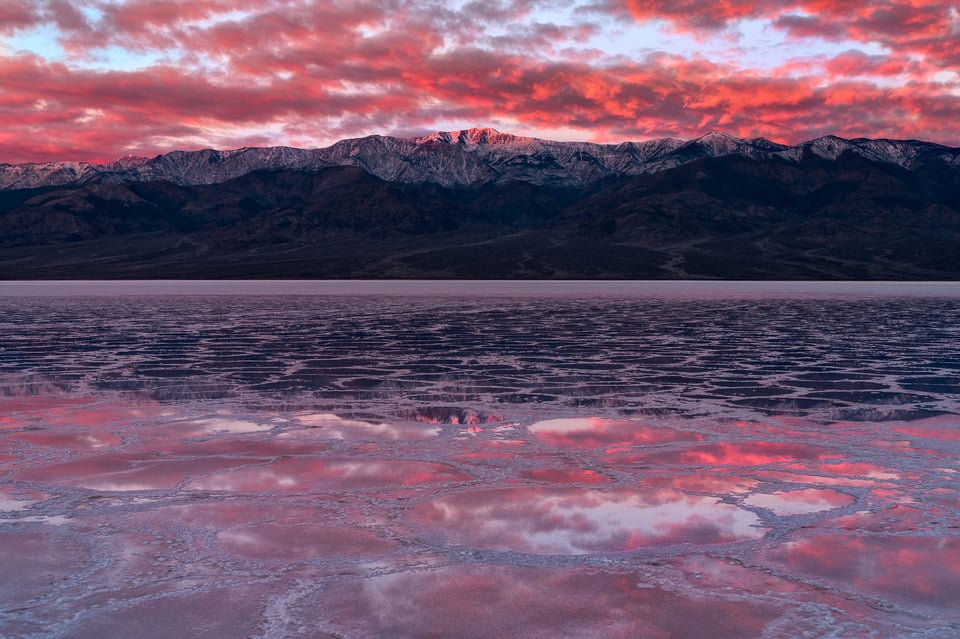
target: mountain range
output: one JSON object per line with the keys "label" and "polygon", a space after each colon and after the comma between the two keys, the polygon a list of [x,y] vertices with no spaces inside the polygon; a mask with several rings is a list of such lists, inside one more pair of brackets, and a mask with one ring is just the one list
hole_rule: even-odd
{"label": "mountain range", "polygon": [[920,141],[820,138],[792,146],[713,133],[686,142],[672,138],[616,144],[547,141],[478,128],[410,138],[376,136],[342,141],[323,149],[249,148],[227,151],[177,151],[151,158],[125,158],[109,164],[69,163],[0,164],[0,277],[7,279],[57,278],[417,277],[836,279],[960,279],[960,149]]}

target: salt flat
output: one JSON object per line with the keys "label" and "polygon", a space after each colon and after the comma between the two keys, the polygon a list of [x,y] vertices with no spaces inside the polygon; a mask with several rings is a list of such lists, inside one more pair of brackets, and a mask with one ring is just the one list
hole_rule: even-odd
{"label": "salt flat", "polygon": [[784,288],[777,284],[704,284],[671,290],[588,285],[508,291],[488,283],[455,291],[394,289],[350,291],[341,284],[273,295],[236,285],[190,294],[0,295],[0,635],[14,637],[176,636],[325,637],[519,636],[540,637],[953,637],[960,631],[955,602],[960,591],[960,462],[960,299],[951,288]]}

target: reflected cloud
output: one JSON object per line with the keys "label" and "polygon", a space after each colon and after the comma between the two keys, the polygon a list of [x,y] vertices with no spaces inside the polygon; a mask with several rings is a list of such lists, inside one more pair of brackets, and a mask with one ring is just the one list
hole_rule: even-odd
{"label": "reflected cloud", "polygon": [[142,637],[157,636],[156,632],[179,637],[251,637],[261,634],[263,621],[262,606],[252,606],[249,602],[264,602],[280,596],[275,586],[267,583],[232,583],[228,586],[216,583],[205,583],[200,580],[183,580],[152,590],[150,597],[136,596],[137,590],[117,593],[131,600],[118,611],[112,601],[87,611],[71,627],[71,637]]}
{"label": "reflected cloud", "polygon": [[642,455],[617,457],[618,460],[659,464],[760,466],[766,464],[799,460],[816,460],[838,458],[843,455],[835,451],[818,446],[799,443],[762,442],[717,442],[717,443],[694,445],[684,449],[651,453]]}
{"label": "reflected cloud", "polygon": [[244,526],[217,533],[218,542],[231,553],[256,559],[279,561],[303,561],[321,559],[357,559],[390,552],[397,547],[396,543],[378,537],[370,531],[348,526],[287,526],[279,524],[266,523],[257,525]]}
{"label": "reflected cloud", "polygon": [[[293,415],[294,422],[311,429],[316,429],[315,435],[323,438],[334,439],[416,440],[436,436],[440,431],[440,427],[427,427],[419,424],[372,422],[345,419],[333,414],[314,413]],[[301,430],[287,430],[280,437],[304,437],[307,433]],[[314,435],[312,430],[308,433]]]}
{"label": "reflected cloud", "polygon": [[875,512],[867,511],[861,511],[839,518],[830,522],[831,525],[841,529],[857,532],[877,532],[890,533],[915,532],[921,529],[925,522],[929,521],[928,514],[916,507],[903,504],[896,504]]}
{"label": "reflected cloud", "polygon": [[12,416],[17,414],[28,417],[38,417],[56,419],[56,415],[60,412],[70,411],[94,402],[94,398],[38,395],[40,396],[16,397],[0,397],[0,423],[5,428],[9,425],[20,424],[20,420],[15,420]]}
{"label": "reflected cloud", "polygon": [[[895,484],[879,482],[876,480],[840,477],[824,475],[813,475],[796,472],[796,470],[782,471],[757,469],[752,471],[752,475],[761,479],[794,483],[800,483],[830,486],[865,487],[889,487]],[[804,469],[800,464],[794,467],[798,470]]]}
{"label": "reflected cloud", "polygon": [[15,512],[28,508],[37,502],[42,501],[47,498],[47,495],[39,491],[19,489],[11,486],[4,486],[0,488],[0,512]]}
{"label": "reflected cloud", "polygon": [[736,599],[689,597],[646,581],[642,573],[587,570],[473,565],[388,575],[333,583],[305,602],[305,608],[333,624],[337,636],[482,638],[489,637],[588,637],[601,639],[631,637],[702,639],[731,639],[761,636],[766,625],[781,616],[782,608],[765,602]]}
{"label": "reflected cloud", "polygon": [[738,477],[730,477],[713,474],[692,474],[672,477],[648,479],[643,481],[643,485],[651,487],[668,488],[684,491],[719,494],[736,494],[749,492],[759,483],[755,480]]}
{"label": "reflected cloud", "polygon": [[249,463],[255,463],[255,460],[244,460],[216,457],[207,457],[192,459],[158,460],[153,455],[117,454],[103,454],[72,461],[27,469],[14,475],[16,480],[47,482],[53,484],[107,491],[132,491],[173,489],[189,479]]}
{"label": "reflected cloud", "polygon": [[189,429],[193,429],[196,434],[230,433],[235,434],[267,431],[273,428],[274,424],[262,423],[230,417],[215,417],[206,419],[186,421],[181,424]]}
{"label": "reflected cloud", "polygon": [[777,515],[790,515],[814,513],[847,506],[854,502],[854,498],[844,493],[827,489],[803,489],[790,491],[780,491],[772,493],[754,493],[744,500],[744,504],[769,509]]}
{"label": "reflected cloud", "polygon": [[63,448],[75,450],[92,450],[119,446],[123,441],[121,436],[113,433],[105,432],[87,432],[43,430],[41,431],[30,431],[15,433],[8,436],[8,440],[18,440],[36,446],[55,448]]}
{"label": "reflected cloud", "polygon": [[355,489],[413,485],[440,482],[470,480],[470,476],[446,464],[398,460],[386,461],[359,461],[338,459],[283,458],[271,463],[218,473],[193,481],[187,487],[191,489],[244,492],[296,491]]}
{"label": "reflected cloud", "polygon": [[791,567],[807,574],[835,581],[856,592],[867,592],[936,606],[952,611],[950,618],[960,619],[956,604],[960,597],[960,537],[952,536],[904,537],[828,534],[816,536],[786,544],[778,556]]}
{"label": "reflected cloud", "polygon": [[0,566],[3,566],[4,578],[0,579],[0,599],[4,606],[4,631],[8,620],[13,621],[7,612],[22,606],[36,606],[35,600],[51,594],[56,588],[58,582],[69,579],[86,565],[91,557],[91,548],[85,543],[31,527],[23,530],[0,530]]}
{"label": "reflected cloud", "polygon": [[[790,416],[763,417],[735,400],[814,375],[836,385],[869,381],[896,393],[901,379],[952,380],[960,359],[944,351],[957,301],[837,300],[816,292],[812,298],[729,297],[725,287],[700,298],[701,283],[670,297],[635,297],[622,282],[602,297],[528,294],[543,283],[521,283],[516,291],[452,303],[431,288],[421,296],[288,296],[198,296],[65,298],[5,307],[22,318],[4,325],[2,347],[18,368],[67,372],[71,388],[98,389],[95,396],[71,397],[40,383],[0,400],[0,569],[3,630],[11,636],[111,636],[152,626],[186,634],[206,621],[197,605],[263,603],[235,627],[226,612],[214,633],[224,636],[499,637],[634,637],[702,639],[839,635],[880,639],[954,636],[959,592],[957,400],[943,383],[934,403],[912,409],[953,415],[913,421],[839,422],[834,409],[798,403]],[[184,391],[155,402],[130,400],[175,387]],[[188,367],[203,379],[158,376]],[[231,389],[232,399],[205,394],[213,385]],[[329,291],[327,283],[301,283],[302,291]],[[800,386],[795,397],[803,403],[813,391]],[[893,322],[909,334],[890,339]]]}
{"label": "reflected cloud", "polygon": [[45,421],[51,425],[66,426],[100,427],[109,424],[134,422],[176,415],[176,411],[172,408],[156,405],[116,405],[112,405],[73,409],[68,408],[46,413]]}
{"label": "reflected cloud", "polygon": [[639,422],[604,419],[603,418],[569,418],[540,421],[531,425],[528,430],[544,443],[552,447],[584,450],[609,447],[654,444],[684,441],[699,441],[704,438],[698,434],[681,431],[671,428],[646,424]]}
{"label": "reflected cloud", "polygon": [[602,552],[628,551],[645,547],[679,544],[714,544],[762,537],[765,532],[756,516],[750,512],[709,497],[692,496],[669,490],[654,491],[570,489],[521,487],[495,489],[456,493],[417,507],[413,513],[413,520],[440,530],[457,543],[492,550],[513,550],[538,554],[556,554],[575,555]]}
{"label": "reflected cloud", "polygon": [[894,480],[900,478],[900,474],[888,468],[875,464],[863,462],[843,462],[811,463],[788,465],[784,468],[800,470],[808,472],[818,472],[837,477],[841,479],[859,477],[881,480]]}
{"label": "reflected cloud", "polygon": [[922,420],[898,426],[895,430],[903,434],[942,441],[960,442],[960,418],[956,415],[946,415],[940,417]]}
{"label": "reflected cloud", "polygon": [[177,527],[186,525],[211,530],[220,531],[239,526],[267,522],[293,527],[309,524],[332,524],[335,511],[326,504],[293,504],[267,498],[266,500],[207,500],[186,504],[156,507],[139,515],[153,528],[168,526],[173,522]]}

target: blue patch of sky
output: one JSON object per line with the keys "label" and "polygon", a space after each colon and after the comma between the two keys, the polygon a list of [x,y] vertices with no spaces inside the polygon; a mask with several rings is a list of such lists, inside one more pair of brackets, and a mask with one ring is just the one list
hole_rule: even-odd
{"label": "blue patch of sky", "polygon": [[89,60],[81,60],[73,62],[72,66],[94,70],[135,71],[159,64],[167,60],[170,55],[152,52],[146,53],[136,53],[116,46],[104,47],[92,51],[93,58]]}
{"label": "blue patch of sky", "polygon": [[133,52],[117,46],[111,46],[87,50],[87,56],[80,58],[68,55],[59,42],[59,31],[52,25],[42,25],[32,29],[20,32],[5,38],[5,45],[10,51],[32,53],[50,62],[65,63],[74,68],[103,71],[109,70],[120,71],[131,71],[140,70],[156,64],[165,58],[165,54],[154,52],[141,53]]}
{"label": "blue patch of sky", "polygon": [[[669,23],[659,21],[637,22],[589,13],[589,19],[599,28],[584,41],[556,42],[557,57],[569,57],[577,51],[597,50],[609,57],[620,57],[640,62],[649,54],[660,52],[691,58],[698,56],[737,68],[761,71],[775,69],[794,58],[828,58],[853,48],[873,56],[887,52],[879,45],[848,41],[832,41],[821,38],[792,39],[783,31],[762,20],[742,20],[727,30],[711,34],[681,33],[671,29]],[[176,61],[184,53],[176,50],[157,52],[134,52],[115,46],[94,49],[86,59],[69,58],[57,41],[59,34],[55,26],[47,24],[9,36],[4,41],[9,50],[31,52],[50,61],[69,63],[72,67],[100,70],[135,71],[166,61]],[[530,13],[519,23],[486,26],[485,34],[492,37],[514,35],[517,27],[532,26],[538,23],[572,27],[583,23],[584,14],[577,12],[575,3],[557,3]],[[195,23],[193,27],[202,29],[224,21],[243,21],[253,17],[250,11],[228,11]],[[79,8],[91,23],[99,21],[103,13],[95,7],[86,6]],[[222,61],[200,59],[200,66],[215,70]],[[369,36],[375,36],[378,30],[372,28]],[[454,2],[452,8],[466,3]]]}
{"label": "blue patch of sky", "polygon": [[90,6],[84,6],[79,8],[80,12],[84,15],[88,22],[93,23],[97,22],[103,17],[103,12],[99,8]]}
{"label": "blue patch of sky", "polygon": [[255,19],[257,12],[246,10],[232,10],[220,13],[217,13],[206,19],[191,22],[192,26],[202,29],[206,29],[219,23],[228,22],[243,22],[249,19]]}
{"label": "blue patch of sky", "polygon": [[57,41],[59,33],[53,25],[42,25],[28,30],[19,31],[4,38],[4,42],[9,49],[15,52],[25,52],[34,54],[51,61],[61,61],[65,59],[65,52]]}
{"label": "blue patch of sky", "polygon": [[854,48],[869,55],[882,54],[886,51],[878,44],[849,41],[832,41],[821,38],[790,39],[785,32],[762,20],[743,20],[722,31],[710,34],[704,33],[694,34],[675,32],[667,22],[654,21],[632,24],[619,22],[596,34],[586,45],[594,47],[613,55],[621,55],[634,59],[655,52],[663,52],[688,58],[698,57],[744,69],[761,70],[773,70],[794,59],[820,57],[829,58]]}
{"label": "blue patch of sky", "polygon": [[[186,52],[175,49],[164,51],[133,51],[114,45],[94,48],[87,51],[84,57],[70,56],[59,43],[60,33],[56,26],[48,23],[26,30],[20,31],[4,38],[0,42],[7,51],[32,53],[48,61],[65,63],[74,68],[102,71],[135,71],[166,62],[177,62]],[[251,18],[254,14],[248,11],[230,10],[193,23],[193,27],[203,29],[224,21],[241,21]],[[90,6],[78,7],[91,25],[102,20],[103,13],[99,8]],[[214,68],[219,64],[212,60],[209,67]]]}
{"label": "blue patch of sky", "polygon": [[744,69],[773,70],[796,58],[829,58],[854,48],[869,55],[880,55],[888,52],[880,44],[851,41],[836,41],[818,37],[806,38],[790,38],[784,30],[775,28],[768,20],[746,19],[733,24],[726,30],[711,33],[703,32],[695,34],[673,30],[669,22],[659,21],[636,22],[629,19],[618,19],[594,13],[588,14],[578,13],[574,4],[564,7],[539,10],[529,18],[538,22],[562,25],[575,25],[582,22],[586,16],[599,27],[587,41],[568,44],[575,49],[595,49],[612,56],[619,56],[638,61],[652,53],[660,52],[691,58],[698,56]]}
{"label": "blue patch of sky", "polygon": [[739,37],[739,46],[743,53],[743,57],[750,62],[750,67],[762,70],[776,68],[793,59],[831,58],[848,51],[855,50],[871,55],[883,55],[890,52],[877,43],[867,43],[849,40],[832,40],[820,37],[790,38],[784,30],[773,27],[769,22],[760,20],[743,20],[736,26]]}

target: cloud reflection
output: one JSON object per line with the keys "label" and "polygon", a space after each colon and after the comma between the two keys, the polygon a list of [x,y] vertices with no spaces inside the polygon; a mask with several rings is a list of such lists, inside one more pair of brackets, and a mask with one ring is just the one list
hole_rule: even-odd
{"label": "cloud reflection", "polygon": [[333,584],[308,602],[311,613],[334,621],[338,636],[487,638],[492,637],[545,637],[637,638],[734,639],[760,636],[767,624],[781,615],[783,610],[766,602],[719,598],[691,598],[648,582],[639,573],[509,566],[457,566],[435,570],[385,575]]}
{"label": "cloud reflection", "polygon": [[663,426],[656,426],[639,422],[594,418],[572,418],[545,420],[532,424],[528,429],[542,442],[552,447],[583,450],[619,446],[644,445],[683,441],[699,441],[703,439],[702,435],[686,432]]}
{"label": "cloud reflection", "polygon": [[953,618],[960,619],[955,606],[960,597],[960,536],[929,536],[919,537],[828,534],[811,537],[787,544],[779,555],[789,566],[804,573],[837,581],[858,592],[862,591],[945,607],[954,609]]}
{"label": "cloud reflection", "polygon": [[769,509],[778,515],[789,515],[814,513],[850,505],[855,500],[852,496],[829,489],[804,489],[789,491],[779,491],[772,493],[754,493],[744,500],[745,504]]}
{"label": "cloud reflection", "polygon": [[446,464],[400,460],[382,461],[362,461],[338,459],[284,458],[268,464],[247,467],[215,474],[193,481],[189,487],[193,489],[245,492],[297,491],[355,489],[411,485],[449,481],[462,481],[470,479],[468,475]]}
{"label": "cloud reflection", "polygon": [[839,453],[822,447],[800,443],[762,442],[717,442],[708,444],[696,445],[680,450],[673,450],[619,458],[624,460],[660,464],[700,465],[704,464],[750,466],[761,466],[766,464],[799,460],[815,460],[839,458]]}
{"label": "cloud reflection", "polygon": [[129,491],[174,489],[191,478],[253,462],[256,460],[240,460],[222,457],[205,457],[197,459],[159,459],[153,454],[142,455],[121,453],[106,453],[57,464],[33,467],[15,474],[14,479],[22,481],[37,481],[60,485],[107,491]]}
{"label": "cloud reflection", "polygon": [[309,431],[298,429],[284,432],[283,437],[304,437],[308,435],[331,439],[413,440],[423,439],[438,435],[440,426],[425,426],[421,424],[375,422],[345,419],[334,414],[324,413],[308,413],[293,416],[294,423],[307,427]]}
{"label": "cloud reflection", "polygon": [[369,531],[354,527],[340,526],[293,526],[281,524],[265,523],[255,525],[241,526],[217,533],[218,542],[230,552],[255,559],[279,561],[300,561],[336,558],[363,558],[392,551],[398,544],[379,538]]}
{"label": "cloud reflection", "polygon": [[417,507],[413,514],[415,520],[440,530],[459,543],[490,550],[514,550],[538,554],[560,554],[571,555],[632,550],[645,547],[688,543],[713,544],[761,537],[765,532],[755,514],[709,497],[693,496],[670,490],[647,491],[517,487],[456,493]]}

